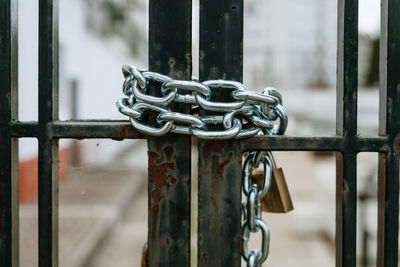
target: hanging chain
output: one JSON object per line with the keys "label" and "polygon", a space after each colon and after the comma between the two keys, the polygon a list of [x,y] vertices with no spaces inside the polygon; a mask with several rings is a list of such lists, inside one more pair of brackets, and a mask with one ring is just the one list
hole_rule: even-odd
{"label": "hanging chain", "polygon": [[[125,79],[123,86],[123,92],[126,97],[118,100],[116,104],[119,111],[123,114],[128,116],[133,127],[139,132],[153,136],[161,136],[170,132],[179,134],[192,135],[205,139],[236,139],[245,138],[257,135],[265,135],[284,134],[288,121],[286,112],[282,105],[282,96],[275,88],[267,87],[260,93],[249,91],[239,82],[223,80],[211,80],[200,82],[195,78],[190,81],[182,80],[175,80],[167,76],[154,72],[144,71],[132,66],[124,65],[123,72]],[[242,234],[243,242],[242,255],[248,266],[259,267],[267,259],[269,251],[270,233],[268,226],[261,218],[261,200],[268,192],[272,175],[272,169],[275,164],[272,153],[267,151],[248,152],[243,166],[243,191],[247,198],[242,204],[243,217]],[[233,102],[212,102],[212,88],[226,88],[231,94]],[[255,233],[261,230],[262,234],[262,245],[261,250],[254,249],[249,252],[248,243],[251,233]],[[251,182],[250,178],[253,168],[257,168],[262,163],[264,169],[263,182],[261,187]],[[177,112],[171,109],[171,103],[183,103],[191,105],[191,114]],[[162,96],[149,96],[149,82],[159,83]],[[148,110],[158,113],[156,120],[157,126],[152,126],[144,121]],[[200,116],[197,111],[200,107],[219,115]],[[222,125],[223,130],[209,130],[207,125]]]}
{"label": "hanging chain", "polygon": [[[242,204],[243,225],[242,226],[242,236],[243,240],[242,255],[246,262],[248,267],[252,266],[259,267],[267,258],[269,253],[270,233],[268,226],[261,218],[261,200],[268,192],[270,186],[272,175],[272,170],[273,166],[276,166],[272,153],[267,151],[258,151],[256,152],[249,152],[246,157],[243,167],[243,174],[242,172],[243,180],[243,192],[247,198]],[[250,237],[250,233],[255,233],[259,231],[261,229],[262,237],[262,245],[261,250],[254,249],[249,252],[248,243]],[[261,162],[264,170],[263,173],[263,182],[260,188],[257,184],[253,184],[250,179],[253,168],[257,168],[260,164]]]}
{"label": "hanging chain", "polygon": [[[125,79],[123,86],[123,92],[126,97],[118,100],[116,104],[119,111],[123,114],[128,116],[133,127],[138,131],[145,134],[155,136],[161,136],[170,132],[179,134],[192,135],[205,139],[232,139],[247,138],[255,135],[266,134],[283,134],[287,126],[287,114],[282,105],[282,99],[280,94],[276,89],[269,87],[265,88],[261,94],[247,90],[241,83],[235,81],[219,80],[211,80],[200,82],[195,79],[191,81],[181,80],[174,80],[167,76],[154,72],[144,71],[132,66],[124,65],[123,72]],[[233,102],[212,102],[212,88],[225,88],[231,95]],[[180,113],[171,109],[171,103],[185,103],[191,105],[191,114]],[[149,82],[159,83],[162,96],[149,96]],[[150,110],[158,113],[156,121],[157,126],[152,126],[145,122],[146,114]],[[217,115],[200,116],[197,111],[199,108],[216,113]],[[223,130],[208,130],[210,124],[223,126]]]}

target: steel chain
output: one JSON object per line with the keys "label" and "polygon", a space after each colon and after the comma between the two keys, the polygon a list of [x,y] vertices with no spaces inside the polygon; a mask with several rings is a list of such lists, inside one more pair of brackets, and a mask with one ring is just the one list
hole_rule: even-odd
{"label": "steel chain", "polygon": [[[234,139],[247,138],[255,135],[272,134],[282,134],[286,131],[288,117],[282,105],[282,99],[280,94],[276,89],[269,87],[265,88],[261,94],[246,90],[243,84],[235,81],[219,80],[211,80],[200,82],[196,79],[188,80],[175,80],[167,76],[158,73],[141,70],[133,66],[123,65],[123,73],[125,77],[122,91],[126,97],[118,100],[116,104],[119,112],[129,117],[131,123],[136,130],[142,133],[153,136],[160,136],[170,132],[179,134],[192,135],[205,139]],[[172,102],[177,103],[185,103],[191,105],[193,111],[197,106],[208,111],[212,111],[218,115],[202,116],[195,114],[186,114],[174,111],[170,108]],[[218,102],[212,101],[212,88],[225,88],[231,94],[232,102]],[[156,122],[157,126],[151,126],[143,120],[146,111],[152,111],[158,113]],[[160,84],[161,96],[152,96],[148,94],[149,82],[155,82]],[[209,124],[220,125],[221,130],[209,130]]]}
{"label": "steel chain", "polygon": [[[248,153],[244,162],[242,171],[243,181],[243,192],[247,198],[242,204],[243,215],[242,236],[243,240],[242,255],[246,262],[248,267],[252,266],[259,267],[267,258],[269,253],[270,233],[268,226],[262,219],[261,208],[261,200],[268,192],[270,186],[272,175],[272,170],[275,165],[275,161],[271,152],[265,151],[256,151]],[[249,251],[248,242],[250,238],[250,234],[258,232],[261,229],[262,237],[262,243],[261,250],[256,249]],[[262,163],[264,171],[263,174],[263,182],[261,188],[256,184],[252,184],[250,177],[254,168],[258,167]]]}
{"label": "steel chain", "polygon": [[[282,105],[282,96],[275,88],[267,87],[260,93],[249,91],[239,82],[222,80],[211,80],[200,82],[194,77],[191,81],[181,80],[175,80],[167,76],[158,73],[140,70],[133,66],[124,65],[122,70],[125,77],[123,85],[123,92],[126,97],[118,100],[116,104],[119,111],[129,117],[131,124],[139,132],[153,136],[161,136],[170,132],[178,134],[192,135],[205,139],[234,139],[247,138],[256,135],[265,135],[284,134],[287,127],[288,119],[286,112]],[[243,191],[247,198],[242,204],[243,217],[242,234],[243,241],[242,254],[248,266],[260,267],[267,258],[269,253],[270,233],[268,226],[261,218],[261,200],[268,192],[272,175],[272,169],[276,165],[272,153],[267,151],[253,151],[247,153],[242,169],[243,183]],[[218,115],[201,116],[197,114],[187,114],[174,111],[169,107],[172,102],[190,104],[192,112],[201,108],[208,111],[212,111]],[[212,102],[212,88],[225,88],[230,91],[233,102]],[[255,249],[249,251],[248,242],[251,234],[260,231],[262,232],[262,243],[261,250]],[[258,167],[262,163],[264,169],[263,182],[261,187],[251,182],[250,177],[253,169]],[[148,91],[149,82],[156,82],[161,84],[160,88],[161,96],[149,96]],[[151,126],[144,121],[145,113],[151,111],[158,113],[156,119],[157,127]],[[208,125],[221,125],[222,130],[209,130]]]}

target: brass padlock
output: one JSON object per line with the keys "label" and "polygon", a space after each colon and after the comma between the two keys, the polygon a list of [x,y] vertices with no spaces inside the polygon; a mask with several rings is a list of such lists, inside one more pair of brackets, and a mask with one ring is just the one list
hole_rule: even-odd
{"label": "brass padlock", "polygon": [[[272,175],[269,189],[267,193],[261,201],[262,211],[274,213],[287,213],[292,210],[293,210],[293,206],[291,198],[286,182],[282,168],[276,168],[275,163],[273,163],[272,170]],[[251,177],[252,182],[255,183],[261,188],[263,181],[263,172],[256,171]]]}

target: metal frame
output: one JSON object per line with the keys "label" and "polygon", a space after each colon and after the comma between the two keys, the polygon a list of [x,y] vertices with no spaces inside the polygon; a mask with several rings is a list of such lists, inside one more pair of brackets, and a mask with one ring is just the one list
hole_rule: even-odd
{"label": "metal frame", "polygon": [[[398,266],[399,176],[400,128],[400,30],[400,2],[395,0],[382,0],[381,14],[380,101],[380,116],[379,137],[365,137],[357,135],[357,61],[358,39],[358,0],[338,0],[337,131],[335,136],[275,136],[255,137],[247,140],[215,142],[199,141],[199,254],[199,266],[240,266],[241,235],[240,230],[240,152],[252,150],[311,151],[336,151],[337,181],[336,188],[336,266],[356,266],[356,225],[357,181],[356,176],[357,156],[358,152],[379,152],[378,199],[378,253],[377,266]],[[17,0],[0,0],[0,216],[0,261],[3,266],[19,266],[18,191],[18,137],[36,137],[39,141],[39,266],[58,266],[58,182],[57,173],[58,139],[63,138],[109,138],[118,140],[146,138],[134,130],[127,121],[58,121],[58,0],[39,1],[39,122],[19,122],[17,112],[18,76]],[[149,266],[184,266],[190,265],[190,138],[169,135],[161,139],[149,138],[149,151],[155,157],[149,159],[149,248],[147,260]],[[219,78],[242,80],[243,0],[200,0],[200,7],[200,79]],[[191,0],[158,1],[150,0],[150,69],[171,75],[180,79],[189,79],[191,75]],[[158,188],[160,176],[166,175],[167,168],[176,184],[168,188]],[[211,159],[224,163],[220,170],[214,166]],[[153,190],[160,190],[162,197],[154,199]],[[231,223],[221,226],[228,217]]]}

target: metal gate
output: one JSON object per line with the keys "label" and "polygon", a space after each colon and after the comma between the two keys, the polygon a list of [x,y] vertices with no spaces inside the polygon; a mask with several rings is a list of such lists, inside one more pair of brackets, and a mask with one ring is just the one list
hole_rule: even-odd
{"label": "metal gate", "polygon": [[[400,117],[400,15],[400,0],[381,0],[380,93],[380,117],[379,136],[367,137],[357,135],[358,0],[338,0],[337,93],[337,131],[335,136],[273,136],[255,137],[240,141],[215,141],[199,140],[199,169],[198,266],[240,266],[241,256],[241,153],[250,150],[313,151],[336,151],[336,266],[356,266],[356,253],[357,153],[362,152],[379,152],[378,199],[378,255],[377,266],[398,266],[398,256]],[[18,137],[33,137],[39,140],[39,267],[58,265],[58,143],[60,138],[110,138],[116,140],[146,138],[133,129],[127,121],[59,121],[58,115],[58,0],[39,0],[39,117],[37,122],[18,122],[18,53],[17,0],[0,0],[0,262],[1,266],[18,266],[19,249],[18,186]],[[164,137],[147,137],[149,153],[148,266],[190,266],[190,203],[191,181],[190,158],[191,138],[170,134]],[[221,78],[242,81],[243,25],[243,0],[200,0],[200,80]],[[176,79],[190,79],[192,66],[191,53],[191,41],[192,5],[190,0],[176,0],[164,1],[150,0],[149,22],[149,70],[170,75]],[[176,185],[169,187],[161,187],[159,181],[167,172],[176,179]],[[159,200],[151,193],[160,189],[165,197]],[[224,94],[215,92],[216,100],[224,100]],[[215,161],[224,163],[216,167]]]}

